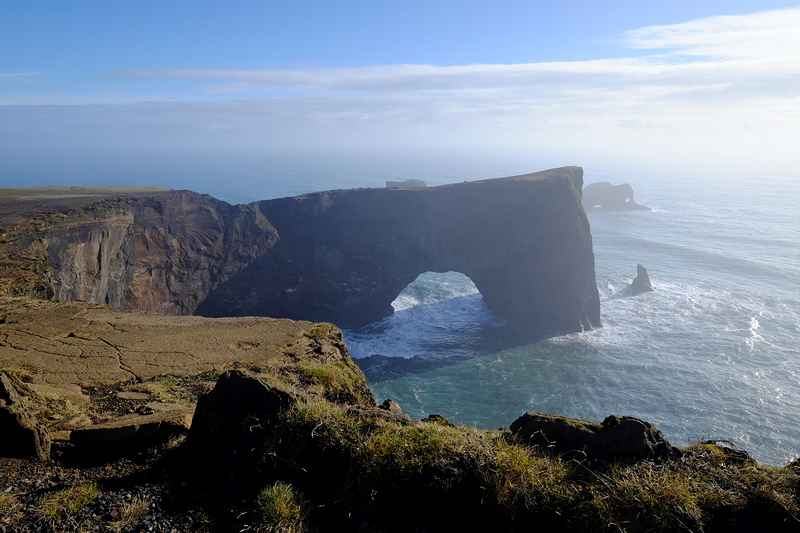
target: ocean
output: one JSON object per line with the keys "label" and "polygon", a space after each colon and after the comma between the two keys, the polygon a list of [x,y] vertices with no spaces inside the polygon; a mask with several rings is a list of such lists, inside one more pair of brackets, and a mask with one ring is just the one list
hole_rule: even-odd
{"label": "ocean", "polygon": [[[424,273],[396,298],[394,316],[345,334],[351,353],[364,370],[379,401],[391,396],[414,418],[436,413],[453,422],[490,429],[508,425],[527,410],[600,421],[610,414],[635,416],[656,424],[671,443],[682,446],[704,438],[731,440],[765,464],[784,464],[800,454],[800,176],[668,175],[655,169],[619,172],[584,167],[586,185],[598,180],[632,184],[637,202],[651,207],[653,211],[589,212],[604,327],[585,333],[539,332],[534,335],[511,326],[489,312],[471,281],[460,273]],[[78,161],[33,167],[6,167],[0,186],[68,185],[147,185],[190,189],[238,203],[328,189],[383,185],[383,180],[424,179],[429,185],[518,174],[559,166],[456,159],[388,160],[340,157],[298,159],[266,155],[260,158],[225,161],[211,158],[113,161],[95,160],[90,167]],[[625,288],[635,276],[637,262],[647,267],[655,292],[629,297]]]}

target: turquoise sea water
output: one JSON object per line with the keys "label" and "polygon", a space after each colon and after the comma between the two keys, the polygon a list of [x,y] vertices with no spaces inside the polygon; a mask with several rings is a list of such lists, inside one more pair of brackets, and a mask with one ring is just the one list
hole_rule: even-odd
{"label": "turquoise sea water", "polygon": [[[800,177],[750,176],[669,176],[656,172],[600,173],[587,166],[584,181],[630,182],[637,201],[654,209],[646,212],[589,213],[604,327],[587,333],[532,337],[492,315],[469,280],[458,273],[424,274],[397,298],[395,315],[357,331],[344,332],[352,353],[364,369],[379,400],[392,396],[412,417],[438,413],[453,421],[488,429],[507,425],[526,411],[547,412],[598,421],[610,414],[633,415],[655,423],[673,444],[682,445],[703,438],[731,439],[763,462],[780,464],[800,454]],[[337,188],[383,186],[383,180],[424,179],[431,185],[523,173],[556,166],[464,160],[300,159],[274,156],[236,160],[132,158],[81,162],[60,161],[58,166],[5,166],[0,186],[69,185],[146,185],[191,189],[235,203]],[[626,298],[623,290],[635,275],[637,262],[647,267],[656,292]]]}

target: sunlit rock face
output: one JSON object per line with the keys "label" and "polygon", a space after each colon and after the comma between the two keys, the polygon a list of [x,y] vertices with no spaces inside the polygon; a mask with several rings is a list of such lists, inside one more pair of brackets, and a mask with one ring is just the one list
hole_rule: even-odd
{"label": "sunlit rock face", "polygon": [[112,188],[69,187],[65,188],[31,188],[21,192],[6,188],[0,198],[0,254],[4,261],[0,268],[0,291],[11,296],[34,296],[61,301],[76,300],[118,308],[146,311],[169,315],[191,315],[200,303],[218,286],[264,253],[275,243],[277,236],[254,206],[234,206],[209,196],[187,191],[154,191],[134,192]]}
{"label": "sunlit rock face", "polygon": [[260,315],[330,321],[344,327],[358,327],[393,314],[392,300],[422,272],[460,271],[472,279],[491,311],[508,320],[528,328],[579,331],[600,326],[599,294],[596,287],[591,234],[581,202],[583,171],[578,167],[566,167],[527,175],[418,189],[363,189],[330,191],[256,203],[258,209],[278,235],[276,246],[210,293],[196,311],[209,316]]}

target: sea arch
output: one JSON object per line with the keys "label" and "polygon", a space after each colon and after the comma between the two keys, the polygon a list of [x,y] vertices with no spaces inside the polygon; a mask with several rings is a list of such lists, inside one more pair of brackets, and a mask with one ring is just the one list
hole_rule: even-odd
{"label": "sea arch", "polygon": [[277,232],[277,243],[266,253],[211,293],[197,313],[215,316],[251,314],[331,322],[346,328],[357,328],[392,314],[394,298],[423,272],[458,271],[471,278],[489,308],[499,316],[527,328],[578,331],[600,326],[600,312],[589,223],[581,204],[582,168],[568,167],[533,174],[420,189],[361,189],[330,191],[255,203],[265,226]]}

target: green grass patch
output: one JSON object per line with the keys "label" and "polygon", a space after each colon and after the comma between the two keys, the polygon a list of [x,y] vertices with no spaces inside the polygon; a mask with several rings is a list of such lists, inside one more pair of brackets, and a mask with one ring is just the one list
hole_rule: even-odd
{"label": "green grass patch", "polygon": [[211,382],[216,383],[220,376],[225,373],[226,370],[221,368],[216,368],[212,370],[204,373],[199,376],[202,380]]}
{"label": "green grass patch", "polygon": [[176,402],[178,399],[174,392],[179,383],[178,377],[168,375],[158,377],[157,379],[151,382],[144,384],[144,387],[155,400],[167,402]]}
{"label": "green grass patch", "polygon": [[95,483],[88,483],[68,488],[45,496],[39,501],[39,512],[42,517],[48,520],[55,521],[67,516],[76,514],[80,509],[94,501],[100,495],[100,489]]}
{"label": "green grass patch", "polygon": [[345,361],[337,361],[333,363],[323,363],[313,360],[304,360],[295,364],[295,369],[298,373],[302,383],[306,385],[315,385],[321,387],[323,395],[328,400],[339,402],[361,403],[364,399],[363,395],[366,385],[364,377]]}
{"label": "green grass patch", "polygon": [[[292,465],[281,476],[314,497],[314,508],[324,507],[346,516],[357,515],[372,523],[384,523],[399,527],[438,529],[464,526],[502,530],[535,527],[554,530],[606,531],[705,531],[708,527],[764,520],[767,529],[789,523],[800,525],[798,502],[800,475],[795,467],[764,467],[749,459],[737,458],[715,446],[697,445],[684,450],[680,458],[663,462],[601,463],[580,462],[524,445],[507,431],[488,431],[426,422],[416,425],[402,425],[325,401],[298,402],[282,414],[270,449],[279,464]],[[458,516],[440,511],[458,506]]]}
{"label": "green grass patch", "polygon": [[258,496],[256,504],[256,531],[267,533],[292,533],[305,531],[304,522],[306,518],[306,502],[298,492],[290,485],[282,482],[278,482],[273,485],[262,490]]}
{"label": "green grass patch", "polygon": [[334,333],[340,331],[334,324],[324,322],[314,324],[309,330],[304,333],[305,336],[312,339],[319,340],[325,339],[330,337]]}

